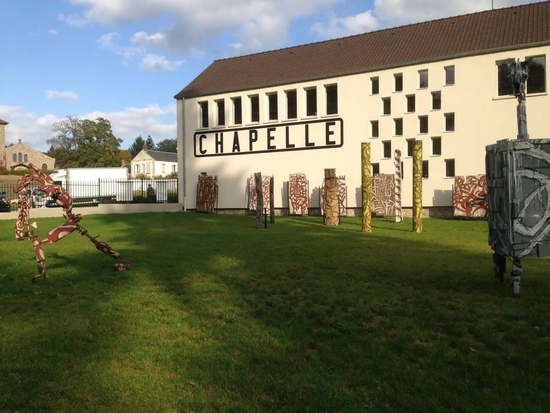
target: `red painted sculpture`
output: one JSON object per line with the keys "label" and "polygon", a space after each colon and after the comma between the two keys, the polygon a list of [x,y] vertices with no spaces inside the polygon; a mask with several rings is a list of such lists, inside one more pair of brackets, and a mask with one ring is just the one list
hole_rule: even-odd
{"label": "red painted sculpture", "polygon": [[[42,268],[42,272],[32,277],[32,282],[46,275],[46,271],[45,256],[43,251],[42,244],[47,243],[54,243],[75,231],[79,232],[82,236],[86,236],[96,247],[99,250],[113,258],[123,261],[114,264],[113,269],[117,271],[123,270],[129,268],[130,262],[124,258],[107,243],[98,241],[96,238],[89,235],[87,230],[79,225],[81,216],[72,212],[73,204],[72,199],[67,191],[61,186],[55,184],[51,178],[31,164],[18,164],[17,166],[23,166],[33,171],[23,176],[18,182],[14,192],[20,196],[17,202],[19,206],[19,212],[18,219],[15,226],[15,236],[17,240],[31,239],[36,257]],[[29,224],[29,213],[31,205],[25,194],[27,186],[33,181],[38,183],[38,188],[51,198],[58,205],[63,209],[65,218],[69,218],[66,222],[51,230],[42,239],[39,235],[34,234]]]}

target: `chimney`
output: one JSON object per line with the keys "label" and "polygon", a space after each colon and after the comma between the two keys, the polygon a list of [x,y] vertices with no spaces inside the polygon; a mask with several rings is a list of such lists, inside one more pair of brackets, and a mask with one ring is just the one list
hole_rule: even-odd
{"label": "chimney", "polygon": [[143,151],[147,152],[148,148],[146,142],[143,146]]}

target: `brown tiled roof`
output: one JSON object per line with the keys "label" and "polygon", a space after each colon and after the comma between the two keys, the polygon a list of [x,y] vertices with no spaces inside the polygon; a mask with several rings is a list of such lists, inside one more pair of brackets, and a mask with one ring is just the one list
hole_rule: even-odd
{"label": "brown tiled roof", "polygon": [[238,57],[216,60],[175,96],[176,99],[250,89],[371,71],[457,57],[544,44],[550,44],[550,1],[481,12],[388,29],[337,39]]}
{"label": "brown tiled roof", "polygon": [[0,125],[7,125],[8,123],[8,122],[1,119],[0,120]]}

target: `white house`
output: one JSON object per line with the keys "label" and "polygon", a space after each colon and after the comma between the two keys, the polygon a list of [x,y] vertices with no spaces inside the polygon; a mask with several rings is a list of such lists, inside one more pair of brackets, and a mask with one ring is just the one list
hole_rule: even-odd
{"label": "white house", "polygon": [[177,153],[149,150],[145,144],[143,148],[132,160],[131,163],[131,173],[133,177],[140,175],[146,175],[149,177],[166,176],[172,173],[178,173]]}
{"label": "white house", "polygon": [[336,168],[337,175],[346,176],[348,211],[361,211],[361,142],[370,142],[373,173],[394,173],[394,150],[401,150],[403,166],[402,206],[412,208],[412,142],[419,139],[423,145],[423,206],[429,208],[451,208],[454,175],[485,174],[485,146],[502,139],[516,139],[516,103],[501,63],[532,58],[526,103],[530,138],[550,138],[547,57],[550,53],[550,1],[532,4],[493,10],[387,29],[338,39],[215,61],[177,94],[178,169],[183,176],[179,198],[188,210],[195,208],[198,174],[218,175],[218,209],[245,209],[247,180],[255,172],[271,173],[275,179],[275,208],[288,208],[286,184],[291,173],[305,173],[309,182],[310,207],[318,207],[324,168]]}

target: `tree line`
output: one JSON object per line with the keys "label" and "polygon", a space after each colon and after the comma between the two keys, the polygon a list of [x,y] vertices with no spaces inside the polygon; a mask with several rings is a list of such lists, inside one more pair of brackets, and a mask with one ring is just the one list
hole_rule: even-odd
{"label": "tree line", "polygon": [[46,141],[50,148],[45,154],[56,159],[56,168],[85,167],[107,167],[120,166],[123,160],[127,165],[147,144],[148,150],[155,150],[167,152],[177,152],[177,139],[166,139],[155,144],[150,135],[145,140],[140,134],[133,142],[128,149],[121,149],[122,139],[118,138],[113,134],[110,121],[99,116],[96,120],[81,119],[77,116],[67,116],[66,118],[53,124],[52,131],[55,135],[50,139]]}

